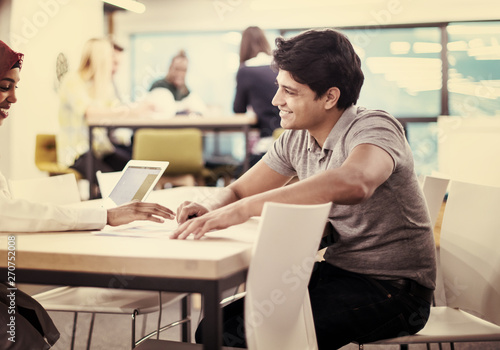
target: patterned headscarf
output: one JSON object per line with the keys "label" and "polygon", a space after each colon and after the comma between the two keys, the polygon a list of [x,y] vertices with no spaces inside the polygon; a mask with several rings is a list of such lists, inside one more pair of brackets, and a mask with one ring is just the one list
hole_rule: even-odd
{"label": "patterned headscarf", "polygon": [[6,44],[0,40],[0,78],[3,78],[6,73],[16,64],[21,68],[23,60],[24,54],[15,52]]}

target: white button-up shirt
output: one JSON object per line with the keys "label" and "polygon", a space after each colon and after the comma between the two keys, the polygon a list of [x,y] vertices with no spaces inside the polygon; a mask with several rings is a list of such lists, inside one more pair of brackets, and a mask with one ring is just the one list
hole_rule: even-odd
{"label": "white button-up shirt", "polygon": [[62,206],[43,203],[35,203],[24,200],[16,199],[12,198],[5,178],[0,172],[0,232],[27,232],[50,231],[85,230],[100,229],[105,226],[107,219],[107,213],[105,209],[101,208],[82,208]]}

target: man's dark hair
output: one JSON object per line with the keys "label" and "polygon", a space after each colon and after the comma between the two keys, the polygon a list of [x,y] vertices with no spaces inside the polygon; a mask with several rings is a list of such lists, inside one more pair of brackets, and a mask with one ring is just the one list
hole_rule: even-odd
{"label": "man's dark hair", "polygon": [[316,94],[318,99],[322,96],[332,87],[337,87],[341,93],[337,105],[339,109],[345,109],[357,102],[364,79],[360,58],[355,52],[350,42],[343,33],[330,29],[310,30],[288,39],[280,37],[276,39],[276,49],[273,53],[274,59],[274,66],[290,73],[294,80],[299,83],[308,85]]}

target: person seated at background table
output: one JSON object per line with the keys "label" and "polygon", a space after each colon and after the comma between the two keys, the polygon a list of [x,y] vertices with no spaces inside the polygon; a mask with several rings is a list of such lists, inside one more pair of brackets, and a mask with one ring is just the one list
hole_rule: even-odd
{"label": "person seated at background table", "polygon": [[[367,342],[414,333],[423,328],[428,319],[436,275],[435,243],[424,197],[414,170],[414,160],[400,123],[387,112],[367,109],[356,105],[364,79],[360,60],[346,36],[335,30],[309,30],[289,39],[277,38],[274,61],[279,70],[277,78],[278,89],[272,103],[280,108],[281,126],[286,130],[259,162],[217,196],[200,203],[184,202],[177,210],[178,229],[172,233],[172,238],[184,239],[191,235],[198,239],[213,229],[222,229],[260,215],[265,202],[306,204],[333,203],[323,244],[328,246],[323,261],[316,263],[309,284],[309,292],[319,349],[337,349],[353,341]],[[225,346],[245,347],[243,303],[241,299],[224,308],[223,318]],[[284,186],[296,174],[299,182]],[[196,338],[198,342],[203,339],[199,325]]]}
{"label": "person seated at background table", "polygon": [[[149,89],[150,93],[147,99],[155,105],[157,111],[166,112],[171,116],[177,114],[186,114],[195,113],[203,115],[206,110],[206,106],[197,94],[191,92],[186,85],[186,78],[189,62],[185,50],[180,50],[172,59],[167,73],[165,77],[154,82]],[[170,91],[171,95],[167,93],[166,91]]]}
{"label": "person seated at background table", "polygon": [[[132,155],[132,149],[133,129],[121,127],[122,128],[115,128],[111,130],[108,130],[108,135],[110,140],[115,147],[124,149],[128,155]],[[122,104],[127,103],[117,83],[116,78],[119,68],[122,64],[123,56],[125,51],[124,47],[120,45],[116,42],[112,41],[111,43],[113,47],[112,62],[112,82],[116,98]]]}
{"label": "person seated at background table", "polygon": [[240,47],[240,65],[236,77],[237,86],[233,106],[234,113],[246,113],[249,106],[256,114],[258,119],[256,127],[259,129],[259,139],[253,146],[251,151],[252,155],[250,162],[251,167],[257,162],[269,148],[272,144],[273,140],[272,134],[275,129],[280,127],[279,109],[271,103],[273,97],[277,90],[276,83],[277,72],[271,68],[272,57],[271,54],[271,48],[265,34],[261,28],[254,26],[246,28],[243,32]]}
{"label": "person seated at background table", "polygon": [[106,39],[94,38],[87,41],[84,46],[79,66],[77,71],[66,73],[62,79],[59,91],[60,102],[59,113],[60,130],[57,139],[57,146],[58,162],[77,170],[85,177],[87,165],[87,157],[94,157],[95,171],[100,170],[104,172],[121,171],[131,158],[131,153],[122,148],[115,147],[109,138],[105,128],[93,128],[93,145],[89,145],[88,125],[85,119],[90,117],[109,118],[132,116],[138,116],[151,110],[146,104],[128,105],[121,104],[116,95],[112,77],[113,73],[113,44]]}
{"label": "person seated at background table", "polygon": [[163,88],[167,89],[171,92],[173,96],[175,101],[180,101],[188,96],[190,93],[189,89],[187,88],[185,80],[188,68],[188,59],[185,50],[180,50],[172,59],[166,76],[163,78],[155,81],[150,88],[150,92],[156,88]]}
{"label": "person seated at background table", "polygon": [[[137,220],[149,220],[155,222],[163,222],[163,219],[174,219],[174,212],[158,204],[135,202],[107,210],[102,208],[82,208],[59,206],[12,199],[8,187],[5,177],[0,173],[0,232],[22,232],[84,230],[101,229],[107,224],[114,226],[128,223]],[[7,298],[8,293],[15,293],[16,303],[15,325],[17,336],[14,342],[8,340],[9,334],[7,330],[0,332],[0,344],[2,349],[47,349],[56,342],[59,337],[59,333],[46,312],[34,299],[17,289],[7,289],[12,286],[0,283],[0,324],[9,325],[11,313],[7,311],[11,302]],[[4,42],[0,40],[0,127],[8,117],[11,106],[17,102],[15,90],[20,79],[20,72],[24,55],[13,51]]]}
{"label": "person seated at background table", "polygon": [[122,102],[123,101],[122,97],[115,80],[114,79],[122,62],[124,50],[125,50],[122,46],[115,42],[111,42],[113,48],[112,55],[112,82],[114,89],[116,98],[120,101]]}

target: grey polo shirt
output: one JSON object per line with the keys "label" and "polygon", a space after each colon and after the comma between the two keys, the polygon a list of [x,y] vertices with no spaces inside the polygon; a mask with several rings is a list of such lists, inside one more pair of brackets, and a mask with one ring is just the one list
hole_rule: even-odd
{"label": "grey polo shirt", "polygon": [[346,110],[331,131],[322,149],[306,130],[286,130],[263,158],[264,162],[275,171],[286,176],[297,175],[299,179],[304,179],[326,170],[340,167],[355,147],[361,144],[373,144],[385,150],[394,160],[394,170],[388,180],[378,187],[370,198],[362,203],[354,205],[333,205],[328,219],[337,232],[332,245],[327,248],[324,259],[334,266],[357,273],[366,274],[379,279],[392,279],[409,278],[431,289],[435,289],[436,267],[435,245],[426,204],[415,173],[412,152],[406,140],[402,126],[395,118],[383,111],[369,110],[355,105]]}

